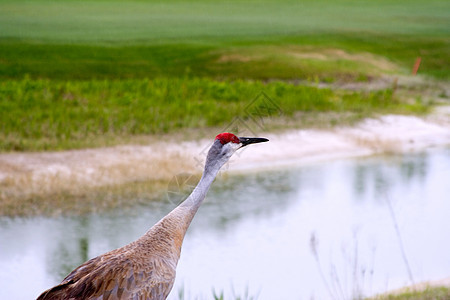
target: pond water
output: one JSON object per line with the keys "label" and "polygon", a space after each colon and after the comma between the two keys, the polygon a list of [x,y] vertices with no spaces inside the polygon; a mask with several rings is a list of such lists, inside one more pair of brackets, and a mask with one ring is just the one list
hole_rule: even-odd
{"label": "pond water", "polygon": [[[212,299],[213,289],[217,295],[224,293],[226,299],[253,297],[260,299],[321,299],[334,298],[349,299],[361,295],[370,295],[424,280],[435,280],[450,277],[450,149],[433,149],[425,152],[332,161],[242,175],[222,175],[216,181],[187,233],[177,271],[177,280],[169,299],[179,299],[181,294],[187,299]],[[33,299],[46,289],[59,282],[75,267],[90,258],[123,245],[139,237],[152,225],[173,208],[174,204],[167,200],[125,211],[118,211],[81,217],[37,218],[0,218],[0,299]]]}

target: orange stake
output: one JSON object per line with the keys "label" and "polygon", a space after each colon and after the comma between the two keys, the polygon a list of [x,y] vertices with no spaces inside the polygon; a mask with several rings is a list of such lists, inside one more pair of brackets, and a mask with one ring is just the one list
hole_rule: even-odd
{"label": "orange stake", "polygon": [[421,61],[421,57],[417,57],[417,58],[412,71],[412,75],[416,75],[420,65]]}

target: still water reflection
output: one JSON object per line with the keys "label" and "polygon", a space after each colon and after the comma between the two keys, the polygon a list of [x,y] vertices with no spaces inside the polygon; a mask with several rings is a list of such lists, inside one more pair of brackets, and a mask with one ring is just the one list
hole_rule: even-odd
{"label": "still water reflection", "polygon": [[[175,285],[170,299],[177,299],[182,292],[185,299],[211,299],[213,288],[218,295],[223,291],[226,299],[245,295],[256,296],[260,299],[325,299],[335,297],[348,299],[361,294],[369,295],[418,281],[438,279],[450,276],[450,151],[446,148],[422,153],[337,161],[241,176],[221,176],[215,183],[186,236]],[[136,239],[173,207],[169,200],[130,210],[80,217],[42,218],[0,218],[0,299],[32,299],[45,289],[57,283],[75,267],[90,258]]]}

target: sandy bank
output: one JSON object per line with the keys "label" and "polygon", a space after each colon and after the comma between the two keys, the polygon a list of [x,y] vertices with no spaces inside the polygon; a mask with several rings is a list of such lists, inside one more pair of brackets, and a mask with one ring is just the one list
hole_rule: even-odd
{"label": "sandy bank", "polygon": [[[176,143],[158,142],[145,146],[130,145],[107,148],[57,152],[35,153],[14,153],[0,154],[0,195],[2,199],[20,196],[53,193],[58,190],[69,190],[73,186],[89,188],[134,182],[153,181],[168,181],[176,175],[182,173],[200,173],[208,149],[214,136],[204,140]],[[344,127],[331,130],[293,130],[277,134],[269,133],[260,135],[270,139],[270,142],[243,149],[234,156],[224,170],[233,172],[261,168],[281,167],[288,165],[347,157],[365,156],[386,152],[402,152],[450,145],[450,107],[441,107],[433,115],[423,118],[411,116],[388,115],[375,119],[368,119],[353,127]]]}

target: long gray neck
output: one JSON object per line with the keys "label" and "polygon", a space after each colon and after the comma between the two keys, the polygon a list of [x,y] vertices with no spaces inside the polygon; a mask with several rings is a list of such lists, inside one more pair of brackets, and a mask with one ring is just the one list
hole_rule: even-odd
{"label": "long gray neck", "polygon": [[220,141],[216,140],[210,149],[207,156],[205,164],[205,169],[199,182],[193,191],[186,200],[179,205],[150,229],[147,235],[150,236],[154,235],[159,236],[163,231],[173,240],[172,249],[177,261],[181,250],[181,246],[186,232],[193,218],[204,200],[209,189],[220,169],[228,160],[232,153],[228,152],[229,155],[225,155],[221,152],[222,148]]}
{"label": "long gray neck", "polygon": [[177,261],[179,257],[183,240],[187,230],[191,222],[203,201],[220,168],[220,164],[209,168],[206,168],[197,186],[186,200],[170,212],[167,216],[162,219],[149,230],[147,234],[151,236],[153,232],[157,232],[160,230],[166,231],[173,240],[174,252],[169,252],[175,255],[173,258]]}
{"label": "long gray neck", "polygon": [[178,207],[187,208],[194,214],[195,214],[205,198],[208,191],[212,183],[216,177],[220,169],[221,168],[212,166],[205,169],[203,174],[199,182],[188,198],[179,205]]}
{"label": "long gray neck", "polygon": [[[161,249],[161,253],[165,252],[169,256],[175,261],[175,266],[181,252],[181,247],[184,237],[189,226],[196,213],[204,200],[209,189],[220,169],[228,160],[231,155],[231,151],[228,155],[222,155],[220,141],[216,140],[208,153],[203,174],[199,182],[188,198],[174,209],[151,228],[143,238],[152,240],[156,239],[161,240],[167,239],[172,242],[162,244]],[[155,244],[152,242],[148,242],[149,245]],[[162,243],[156,243],[157,246]]]}

